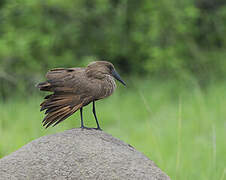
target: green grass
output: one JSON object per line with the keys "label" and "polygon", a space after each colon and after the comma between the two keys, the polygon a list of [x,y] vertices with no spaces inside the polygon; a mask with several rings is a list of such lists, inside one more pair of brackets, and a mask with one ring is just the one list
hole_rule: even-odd
{"label": "green grass", "polygon": [[[175,82],[161,83],[146,80],[141,83],[136,84],[136,87],[130,87],[125,88],[120,85],[115,93],[107,99],[96,103],[97,114],[102,128],[106,132],[132,145],[138,150],[142,152],[152,160],[173,179],[180,180],[192,180],[196,179],[203,180],[224,180],[226,156],[225,138],[226,100],[226,85],[220,84],[211,85],[204,90],[193,84],[192,87],[181,88]],[[16,150],[28,142],[41,136],[58,132],[68,129],[80,126],[80,120],[79,113],[77,113],[59,125],[53,128],[45,129],[41,126],[41,121],[44,116],[39,111],[39,105],[42,100],[39,96],[28,97],[28,101],[20,98],[10,100],[6,103],[0,103],[0,158]],[[95,127],[95,121],[91,112],[91,107],[89,104],[84,111],[84,118],[86,125]]]}

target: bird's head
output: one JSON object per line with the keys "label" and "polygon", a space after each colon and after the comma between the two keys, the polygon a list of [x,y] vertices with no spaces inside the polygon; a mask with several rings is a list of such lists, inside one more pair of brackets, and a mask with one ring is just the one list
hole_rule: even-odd
{"label": "bird's head", "polygon": [[122,80],[120,76],[115,69],[113,64],[109,62],[105,61],[96,61],[89,63],[86,69],[86,72],[88,76],[92,76],[96,78],[101,79],[107,76],[108,75],[112,76],[113,77],[119,81],[124,85],[126,85],[124,81]]}

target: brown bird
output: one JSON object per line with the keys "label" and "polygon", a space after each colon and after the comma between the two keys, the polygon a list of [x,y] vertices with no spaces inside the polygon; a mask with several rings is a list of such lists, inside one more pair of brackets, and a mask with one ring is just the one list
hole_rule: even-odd
{"label": "brown bird", "polygon": [[116,87],[115,83],[114,78],[121,82],[124,85],[126,85],[117,72],[114,67],[112,63],[105,61],[96,61],[91,63],[85,68],[58,68],[48,71],[46,75],[47,81],[38,84],[37,87],[42,91],[49,91],[54,93],[46,96],[44,102],[40,103],[41,108],[40,111],[46,110],[44,114],[47,114],[43,120],[43,125],[47,128],[51,125],[55,126],[56,125],[64,120],[80,109],[81,123],[81,128],[85,128],[83,121],[83,107],[93,102],[93,114],[95,118],[97,126],[98,127],[93,129],[101,129],[98,122],[95,109],[95,101],[108,97],[112,94]]}

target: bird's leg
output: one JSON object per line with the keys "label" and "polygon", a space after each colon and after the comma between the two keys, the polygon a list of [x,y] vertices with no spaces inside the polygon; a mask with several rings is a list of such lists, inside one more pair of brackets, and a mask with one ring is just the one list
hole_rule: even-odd
{"label": "bird's leg", "polygon": [[93,101],[93,112],[96,122],[97,126],[98,127],[94,129],[101,130],[100,126],[99,125],[98,120],[96,116],[95,105],[95,101]]}
{"label": "bird's leg", "polygon": [[85,129],[90,130],[95,128],[89,128],[84,126],[83,119],[83,108],[80,108],[80,112],[81,120],[81,128],[83,129]]}
{"label": "bird's leg", "polygon": [[81,128],[85,128],[83,122],[83,116],[82,111],[83,113],[83,108],[81,106],[80,111],[81,123]]}

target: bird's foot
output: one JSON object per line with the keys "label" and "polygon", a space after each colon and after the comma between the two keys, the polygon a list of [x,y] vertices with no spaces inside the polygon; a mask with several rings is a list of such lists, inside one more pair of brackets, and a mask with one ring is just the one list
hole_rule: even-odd
{"label": "bird's foot", "polygon": [[103,130],[99,127],[95,128],[93,128],[93,129],[102,131]]}
{"label": "bird's foot", "polygon": [[92,129],[84,126],[79,127],[82,129]]}
{"label": "bird's foot", "polygon": [[102,129],[100,127],[96,128],[91,128],[83,126],[79,127],[82,129],[93,130],[93,129],[102,131]]}

